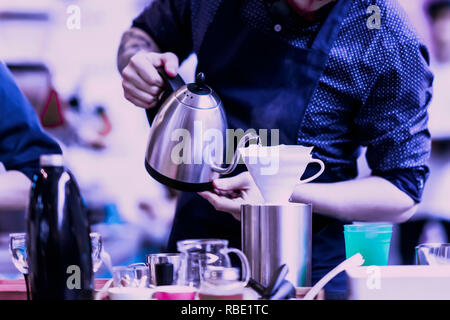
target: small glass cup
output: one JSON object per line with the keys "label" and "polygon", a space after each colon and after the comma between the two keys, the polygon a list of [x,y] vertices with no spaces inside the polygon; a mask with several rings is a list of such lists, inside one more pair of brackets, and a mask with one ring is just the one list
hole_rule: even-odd
{"label": "small glass cup", "polygon": [[102,238],[100,234],[96,232],[91,232],[90,234],[92,253],[92,261],[93,269],[94,273],[98,271],[98,270],[102,264],[102,260],[101,256],[103,248]]}
{"label": "small glass cup", "polygon": [[[155,286],[158,285],[173,285],[177,283],[178,277],[178,273],[181,263],[181,255],[178,253],[158,253],[147,255],[147,264],[149,269],[150,275],[150,283]],[[166,279],[160,279],[166,277],[167,272],[171,273],[172,280]]]}
{"label": "small glass cup", "polygon": [[415,247],[415,263],[418,265],[450,265],[450,243],[425,243],[419,245]]}
{"label": "small glass cup", "polygon": [[149,287],[149,274],[147,266],[136,265],[124,266],[116,266],[112,268],[113,281],[114,287],[108,289],[108,295],[111,300],[149,300],[153,299],[154,289]]}
{"label": "small glass cup", "polygon": [[27,248],[26,243],[27,238],[26,233],[13,233],[9,235],[9,251],[14,265],[23,276],[24,277],[27,295],[27,300],[30,300],[30,292],[28,274]]}
{"label": "small glass cup", "polygon": [[26,233],[13,233],[9,235],[10,239],[9,244],[9,250],[13,263],[20,273],[24,274],[28,274],[27,252],[26,241]]}
{"label": "small glass cup", "polygon": [[135,276],[135,272],[133,267],[121,266],[116,266],[112,268],[113,282],[115,287],[132,287],[136,286]]}
{"label": "small glass cup", "polygon": [[133,286],[142,288],[144,287],[146,288],[151,287],[150,280],[149,272],[149,268],[145,265],[135,264],[137,265],[133,265],[127,266],[132,269],[134,273],[134,281]]}

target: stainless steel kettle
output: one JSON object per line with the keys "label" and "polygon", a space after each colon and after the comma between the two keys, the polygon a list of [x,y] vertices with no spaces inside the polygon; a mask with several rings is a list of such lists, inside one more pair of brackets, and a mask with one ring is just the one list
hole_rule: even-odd
{"label": "stainless steel kettle", "polygon": [[[222,168],[226,145],[226,138],[227,122],[220,98],[210,87],[205,84],[205,77],[203,73],[197,74],[195,83],[185,84],[182,78],[178,75],[173,78],[168,76],[163,69],[157,70],[164,80],[166,87],[157,108],[147,109],[147,117],[151,126],[145,161],[146,169],[153,178],[168,186],[179,190],[197,192],[212,189],[212,181],[221,175],[231,173],[235,168],[239,159],[238,151],[236,151],[230,165]],[[238,143],[237,148],[241,147],[251,139],[258,139],[257,135],[250,132],[243,136]]]}

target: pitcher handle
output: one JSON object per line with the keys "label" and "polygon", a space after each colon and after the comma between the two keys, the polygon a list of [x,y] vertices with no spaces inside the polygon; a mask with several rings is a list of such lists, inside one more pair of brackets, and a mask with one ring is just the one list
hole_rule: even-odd
{"label": "pitcher handle", "polygon": [[141,267],[141,266],[144,267],[148,267],[148,264],[147,263],[139,262],[140,263],[136,263],[130,264],[127,266],[128,268]]}
{"label": "pitcher handle", "polygon": [[235,248],[227,248],[225,249],[226,253],[235,253],[239,258],[241,262],[242,266],[242,276],[245,287],[247,285],[250,279],[250,266],[247,258],[244,253],[240,250]]}
{"label": "pitcher handle", "polygon": [[321,167],[319,171],[314,175],[304,180],[300,180],[298,184],[302,184],[310,182],[314,180],[320,176],[324,171],[325,169],[325,165],[323,161],[319,159],[311,159],[311,161],[307,164],[314,163],[318,163],[320,166]]}

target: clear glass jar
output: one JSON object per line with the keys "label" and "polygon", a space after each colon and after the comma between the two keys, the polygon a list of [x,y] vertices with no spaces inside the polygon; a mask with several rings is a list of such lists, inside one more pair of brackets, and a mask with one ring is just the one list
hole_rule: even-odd
{"label": "clear glass jar", "polygon": [[209,267],[222,267],[229,268],[232,266],[229,254],[234,253],[240,258],[242,264],[243,280],[247,285],[250,277],[250,270],[249,263],[243,252],[235,248],[228,248],[228,240],[216,239],[188,239],[188,240],[177,241],[177,248],[181,255],[181,265],[178,272],[178,283],[180,284],[192,286],[198,288],[203,281],[204,273]]}

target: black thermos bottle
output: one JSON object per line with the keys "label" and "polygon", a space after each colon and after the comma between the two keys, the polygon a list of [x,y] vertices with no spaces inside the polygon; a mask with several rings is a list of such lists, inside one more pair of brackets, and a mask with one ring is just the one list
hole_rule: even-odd
{"label": "black thermos bottle", "polygon": [[76,300],[93,298],[93,276],[91,255],[90,230],[85,207],[77,184],[72,174],[64,167],[62,155],[43,155],[40,159],[41,169],[39,174],[34,177],[33,182],[27,220],[27,243],[30,284],[33,300]]}

